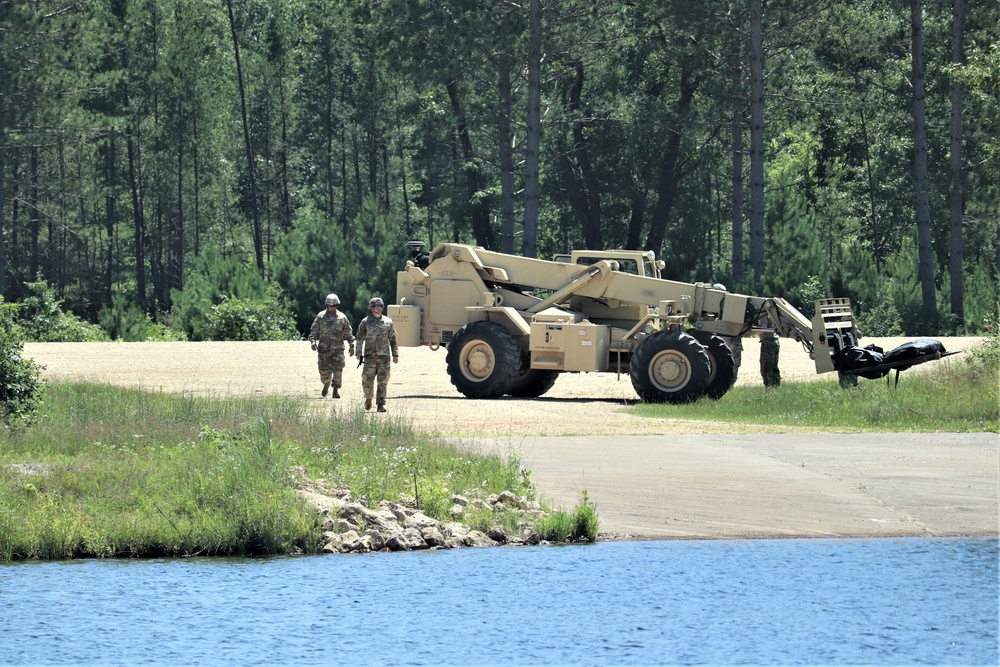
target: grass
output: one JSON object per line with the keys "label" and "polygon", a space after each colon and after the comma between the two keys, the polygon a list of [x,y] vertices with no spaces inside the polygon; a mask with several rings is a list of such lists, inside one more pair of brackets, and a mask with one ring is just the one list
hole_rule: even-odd
{"label": "grass", "polygon": [[409,497],[427,514],[444,520],[455,492],[477,497],[508,490],[533,499],[535,492],[518,459],[467,454],[436,444],[391,414],[374,418],[359,409],[338,411],[329,418],[307,414],[302,401],[281,397],[219,399],[137,391],[102,385],[53,383],[46,392],[43,423],[22,432],[0,431],[0,560],[192,555],[260,555],[314,552],[321,534],[317,514],[297,497],[289,471],[300,465],[326,488],[347,488],[372,503]]}
{"label": "grass", "polygon": [[704,399],[686,405],[640,404],[631,409],[637,414],[646,417],[741,423],[814,430],[904,432],[999,432],[1000,421],[1000,374],[996,360],[973,359],[966,362],[943,361],[933,372],[908,371],[900,374],[899,383],[895,385],[895,372],[880,380],[861,380],[858,388],[842,389],[836,379],[781,384],[778,388],[736,387],[718,401]]}

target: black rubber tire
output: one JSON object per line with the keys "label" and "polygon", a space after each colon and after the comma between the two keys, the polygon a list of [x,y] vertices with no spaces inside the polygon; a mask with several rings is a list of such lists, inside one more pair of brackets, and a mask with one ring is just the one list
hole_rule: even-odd
{"label": "black rubber tire", "polygon": [[478,320],[462,327],[455,335],[448,347],[446,362],[452,384],[465,396],[471,398],[498,398],[509,392],[520,369],[520,356],[518,344],[513,335],[499,323]]}
{"label": "black rubber tire", "polygon": [[524,368],[531,361],[522,360],[522,369],[515,379],[514,383],[508,391],[509,395],[520,398],[535,398],[541,396],[551,389],[559,375],[558,371]]}
{"label": "black rubber tire", "polygon": [[721,337],[712,333],[693,329],[687,332],[692,336],[706,349],[711,363],[711,371],[705,395],[710,398],[717,400],[726,394],[734,385],[737,378],[738,370],[732,350]]}
{"label": "black rubber tire", "polygon": [[711,371],[711,363],[707,352],[703,346],[689,334],[677,331],[660,331],[649,336],[641,343],[632,358],[630,365],[630,376],[634,389],[643,401],[654,403],[682,403],[694,401],[704,395]]}

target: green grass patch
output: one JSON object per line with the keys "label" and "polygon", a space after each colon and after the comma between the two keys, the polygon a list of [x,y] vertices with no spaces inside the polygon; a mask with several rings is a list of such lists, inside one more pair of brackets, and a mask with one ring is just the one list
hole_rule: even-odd
{"label": "green grass patch", "polygon": [[561,510],[548,514],[539,521],[536,529],[542,539],[559,542],[580,541],[595,542],[598,531],[598,518],[595,505],[589,500],[588,494],[584,491],[581,496],[581,501],[572,512]]}
{"label": "green grass patch", "polygon": [[53,383],[47,390],[42,423],[28,430],[0,432],[0,560],[189,555],[267,555],[316,551],[320,539],[318,515],[295,494],[291,470],[298,465],[327,489],[349,488],[353,497],[370,501],[414,499],[425,513],[444,520],[454,492],[477,496],[508,491],[534,498],[534,490],[518,459],[465,454],[435,443],[395,416],[370,414],[359,409],[335,410],[329,418],[308,412],[303,401],[286,397],[210,398],[131,390],[102,385]]}
{"label": "green grass patch", "polygon": [[631,410],[644,417],[695,420],[830,430],[861,431],[935,432],[997,432],[1000,427],[1000,375],[996,363],[974,360],[970,362],[943,362],[931,372],[902,372],[896,385],[894,372],[880,380],[861,380],[858,388],[842,389],[835,378],[783,384],[778,388],[736,387],[718,401],[703,399],[687,405],[639,404]]}

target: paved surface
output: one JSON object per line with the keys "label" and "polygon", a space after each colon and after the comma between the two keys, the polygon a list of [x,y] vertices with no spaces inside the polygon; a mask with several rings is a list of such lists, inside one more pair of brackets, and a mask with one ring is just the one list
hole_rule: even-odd
{"label": "paved surface", "polygon": [[743,434],[634,436],[615,438],[586,436],[537,438],[520,441],[462,442],[462,446],[522,454],[537,486],[555,505],[570,509],[579,502],[583,490],[597,506],[601,532],[631,537],[668,538],[747,538],[776,537],[998,535],[998,501],[1000,481],[997,434],[888,434]]}

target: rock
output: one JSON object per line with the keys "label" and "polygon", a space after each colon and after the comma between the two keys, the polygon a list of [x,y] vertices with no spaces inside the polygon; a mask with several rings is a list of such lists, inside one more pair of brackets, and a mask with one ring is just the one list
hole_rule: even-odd
{"label": "rock", "polygon": [[510,491],[504,491],[496,497],[495,503],[503,503],[505,506],[522,508],[522,500]]}
{"label": "rock", "polygon": [[466,497],[459,494],[453,494],[451,500],[455,504],[463,507],[469,504],[469,499]]}
{"label": "rock", "polygon": [[431,547],[442,547],[446,546],[446,539],[437,526],[433,526],[425,528],[420,531],[422,537],[426,544]]}
{"label": "rock", "polygon": [[484,533],[477,530],[470,530],[463,540],[464,546],[475,547],[482,547],[495,546],[498,544]]}
{"label": "rock", "polygon": [[392,537],[387,541],[386,546],[393,551],[398,551],[424,549],[427,545],[419,531],[411,528],[403,530]]}
{"label": "rock", "polygon": [[507,536],[505,532],[501,528],[497,527],[492,527],[487,531],[487,536],[492,540],[500,544],[505,544],[507,541]]}
{"label": "rock", "polygon": [[438,522],[422,513],[417,512],[407,518],[403,523],[403,528],[415,528],[418,530],[431,527],[437,527]]}
{"label": "rock", "polygon": [[343,545],[343,541],[340,534],[332,531],[327,531],[322,534],[323,542],[322,551],[328,553],[340,553]]}
{"label": "rock", "polygon": [[315,492],[303,489],[297,489],[296,493],[306,501],[307,503],[321,512],[340,512],[348,505],[345,501]]}

